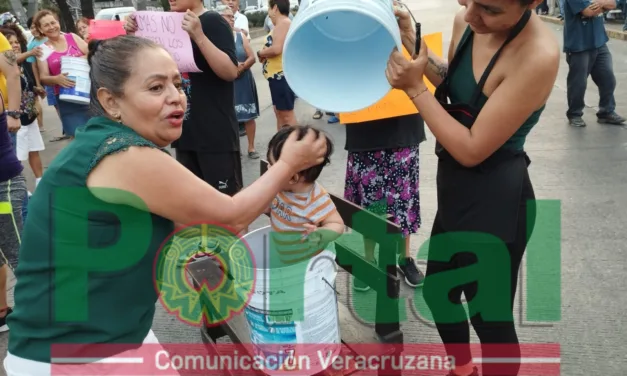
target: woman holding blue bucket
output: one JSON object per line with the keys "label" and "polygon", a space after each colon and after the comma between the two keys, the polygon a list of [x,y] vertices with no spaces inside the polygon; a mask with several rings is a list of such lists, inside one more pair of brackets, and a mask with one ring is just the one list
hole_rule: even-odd
{"label": "woman holding blue bucket", "polygon": [[[470,320],[482,344],[482,358],[520,358],[520,349],[512,312],[520,264],[535,221],[534,193],[527,168],[530,162],[524,150],[525,139],[537,123],[552,90],[557,75],[560,58],[559,44],[552,32],[533,11],[542,0],[483,0],[480,4],[470,0],[463,0],[464,7],[455,18],[448,62],[434,55],[422,41],[418,43],[420,50],[415,53],[416,34],[409,13],[397,12],[403,45],[415,57],[409,62],[397,50],[392,53],[385,73],[392,87],[406,91],[436,139],[438,208],[432,230],[424,289],[424,297],[448,353],[456,359],[453,375],[478,375],[468,344],[470,335],[467,315],[461,303],[462,291],[473,314]],[[492,286],[502,286],[504,291],[486,291],[488,286],[483,285],[479,303],[477,282],[459,286],[459,273],[477,261],[481,253],[481,270],[506,271],[494,277]],[[518,375],[520,362],[508,364],[482,364],[482,375]],[[424,76],[438,88],[434,96],[429,92],[423,80]],[[503,314],[488,319],[487,310],[500,306]],[[451,244],[453,240],[459,252],[451,255]],[[478,276],[471,274],[469,281],[477,280]]]}
{"label": "woman holding blue bucket", "polygon": [[61,63],[62,57],[86,57],[88,50],[87,44],[82,38],[75,34],[61,32],[58,15],[50,10],[42,10],[35,15],[33,21],[40,33],[49,39],[44,45],[54,49],[46,61],[38,61],[38,65],[41,83],[54,87],[54,95],[65,135],[73,139],[77,128],[86,124],[90,118],[89,105],[70,102],[59,99],[61,88],[74,88],[76,83],[67,77],[62,71]]}

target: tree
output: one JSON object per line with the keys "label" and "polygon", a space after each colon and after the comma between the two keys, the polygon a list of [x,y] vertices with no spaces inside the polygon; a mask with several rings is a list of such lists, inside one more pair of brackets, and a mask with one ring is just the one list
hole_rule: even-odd
{"label": "tree", "polygon": [[76,33],[76,31],[74,19],[70,8],[68,4],[67,0],[54,0],[49,3],[55,4],[58,9],[58,13],[60,17],[60,21],[62,29],[66,32]]}
{"label": "tree", "polygon": [[80,0],[82,16],[87,18],[92,20],[95,16],[94,12],[93,1],[91,0]]}
{"label": "tree", "polygon": [[0,13],[10,12],[12,9],[10,4],[8,0],[0,0]]}

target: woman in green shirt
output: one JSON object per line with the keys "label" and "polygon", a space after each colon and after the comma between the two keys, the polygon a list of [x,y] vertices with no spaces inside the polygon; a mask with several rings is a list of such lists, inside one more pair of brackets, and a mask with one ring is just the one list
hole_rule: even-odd
{"label": "woman in green shirt", "polygon": [[326,139],[309,133],[299,141],[295,136],[288,139],[278,162],[252,185],[233,197],[222,194],[187,170],[163,149],[180,136],[186,102],[177,65],[166,50],[146,39],[132,36],[122,36],[113,39],[92,42],[88,59],[91,67],[91,102],[93,109],[101,115],[93,118],[76,135],[75,141],[62,150],[50,165],[30,203],[30,210],[35,214],[29,217],[24,229],[20,263],[16,271],[15,306],[7,321],[10,328],[9,349],[4,365],[8,375],[50,376],[51,345],[67,343],[90,344],[110,343],[127,344],[128,349],[136,348],[152,336],[151,329],[157,298],[153,275],[154,262],[162,245],[178,224],[219,223],[236,233],[245,228],[266,209],[284,184],[299,171],[322,162],[326,151]]}

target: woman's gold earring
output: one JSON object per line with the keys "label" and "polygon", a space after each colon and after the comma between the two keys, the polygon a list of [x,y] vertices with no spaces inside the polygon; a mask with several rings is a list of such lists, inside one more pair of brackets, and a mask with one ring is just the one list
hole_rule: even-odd
{"label": "woman's gold earring", "polygon": [[121,114],[116,114],[115,117],[116,121],[120,123],[122,123]]}

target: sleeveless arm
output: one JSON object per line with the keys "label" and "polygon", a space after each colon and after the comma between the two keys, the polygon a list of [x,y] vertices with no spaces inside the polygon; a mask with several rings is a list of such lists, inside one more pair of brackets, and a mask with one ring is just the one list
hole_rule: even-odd
{"label": "sleeveless arm", "polygon": [[87,180],[87,186],[94,195],[105,202],[131,206],[156,214],[179,224],[215,222],[220,223],[238,232],[245,228],[264,212],[283,185],[293,174],[293,170],[283,162],[279,161],[265,174],[248,187],[233,197],[223,194],[196,176],[173,158],[142,141],[120,141],[113,137],[103,144],[94,159]]}
{"label": "sleeveless arm", "polygon": [[238,75],[238,63],[235,51],[235,45],[232,28],[220,15],[214,12],[207,12],[201,15],[202,34],[191,36],[211,69],[224,81],[234,81]]}
{"label": "sleeveless arm", "polygon": [[52,76],[50,73],[48,62],[37,59],[37,62],[36,62],[39,73],[39,78],[41,83],[48,86],[53,86],[58,85],[58,76]]}
{"label": "sleeveless arm", "polygon": [[456,15],[454,21],[452,36],[447,55],[447,58],[438,56],[430,50],[428,52],[428,63],[424,73],[426,77],[436,88],[440,85],[448,73],[449,62],[452,61],[457,46],[464,33],[465,21],[464,22],[465,8],[462,8]]}
{"label": "sleeveless arm", "polygon": [[[506,142],[535,111],[545,104],[552,90],[558,72],[560,55],[558,42],[553,37],[542,44],[538,43],[527,47],[525,51],[519,51],[521,62],[510,68],[508,74],[490,96],[470,129],[461,124],[448,113],[431,93],[424,91],[413,100],[423,119],[442,146],[461,164],[467,167],[473,167],[483,162]],[[533,83],[529,82],[529,77],[533,77]]]}
{"label": "sleeveless arm", "polygon": [[288,31],[290,27],[290,22],[284,20],[275,25],[273,32],[273,41],[272,46],[262,49],[259,53],[260,58],[270,58],[281,55],[283,52],[284,44]]}
{"label": "sleeveless arm", "polygon": [[88,54],[88,45],[82,38],[77,35],[73,33],[71,33],[71,35],[76,45],[83,54],[85,56],[89,55]]}
{"label": "sleeveless arm", "polygon": [[[86,172],[86,176],[99,164],[101,160],[109,155],[121,152],[126,151],[131,147],[146,147],[155,149],[159,149],[157,145],[132,132],[119,132],[109,137],[101,144],[91,161]],[[160,149],[168,155],[170,154],[164,149]]]}

